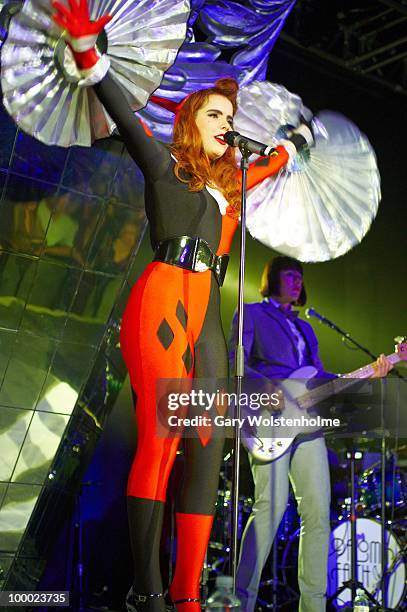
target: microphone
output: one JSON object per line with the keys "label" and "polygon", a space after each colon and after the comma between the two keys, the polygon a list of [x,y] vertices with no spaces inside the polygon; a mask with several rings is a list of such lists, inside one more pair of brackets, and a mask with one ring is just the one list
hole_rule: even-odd
{"label": "microphone", "polygon": [[318,319],[319,321],[324,323],[330,326],[331,327],[335,326],[334,325],[331,321],[319,313],[313,308],[311,307],[312,308],[308,308],[305,310],[305,314],[307,318],[314,317]]}
{"label": "microphone", "polygon": [[224,134],[224,138],[225,142],[231,146],[242,148],[244,148],[250,152],[262,156],[269,156],[276,152],[276,149],[269,145],[264,144],[245,136],[244,136],[237,132],[233,131],[229,131]]}

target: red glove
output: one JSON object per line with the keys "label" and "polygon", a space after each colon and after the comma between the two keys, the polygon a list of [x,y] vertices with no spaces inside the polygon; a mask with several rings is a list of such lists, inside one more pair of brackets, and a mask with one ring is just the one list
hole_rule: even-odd
{"label": "red glove", "polygon": [[59,26],[67,31],[67,41],[72,49],[75,60],[79,69],[89,69],[96,65],[99,60],[99,56],[95,46],[98,35],[112,18],[110,15],[106,15],[94,22],[90,20],[87,0],[68,0],[70,9],[56,0],[51,3],[57,12],[52,18]]}

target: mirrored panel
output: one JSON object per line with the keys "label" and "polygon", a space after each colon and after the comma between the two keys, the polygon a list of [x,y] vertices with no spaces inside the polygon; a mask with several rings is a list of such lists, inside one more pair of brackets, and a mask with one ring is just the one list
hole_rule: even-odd
{"label": "mirrored panel", "polygon": [[130,262],[129,268],[126,275],[126,281],[130,287],[133,287],[145,268],[153,259],[153,252],[150,241],[150,235],[148,222],[146,220],[137,250],[134,252]]}
{"label": "mirrored panel", "polygon": [[[5,494],[8,486],[8,483],[6,482],[1,482],[0,480],[0,507],[1,507],[3,500]],[[1,406],[0,409],[1,411]]]}
{"label": "mirrored panel", "polygon": [[36,409],[46,412],[50,412],[61,413],[70,415],[75,407],[78,396],[77,391],[65,380],[58,380],[53,375],[49,374],[37,402]]}
{"label": "mirrored panel", "polygon": [[3,382],[5,374],[7,370],[14,348],[15,341],[17,337],[17,333],[14,331],[8,331],[0,328],[0,387]]}
{"label": "mirrored panel", "polygon": [[20,331],[16,336],[11,357],[8,362],[0,392],[0,405],[5,405],[22,408],[33,409],[47,376],[48,371],[51,365],[56,346],[55,341],[47,338],[34,336]]}
{"label": "mirrored panel", "polygon": [[52,185],[38,181],[9,174],[4,196],[0,209],[0,242],[3,249],[36,256],[40,255],[43,245],[51,214],[44,202],[55,193],[56,187]]}
{"label": "mirrored panel", "polygon": [[14,554],[10,554],[8,555],[4,554],[0,554],[0,589],[3,589],[3,585],[5,580],[7,576],[13,560],[14,558]]}
{"label": "mirrored panel", "polygon": [[4,186],[6,181],[6,175],[7,177],[6,171],[0,169],[0,200],[2,199],[3,191]]}
{"label": "mirrored panel", "polygon": [[90,246],[93,242],[96,229],[103,212],[103,201],[99,198],[85,196],[76,192],[63,191],[52,197],[43,200],[50,214],[50,220],[41,254],[41,258],[50,259],[61,264],[82,268],[85,264]]}
{"label": "mirrored panel", "polygon": [[11,329],[19,329],[26,304],[28,294],[32,286],[35,275],[38,260],[28,257],[21,256],[0,250],[0,326]]}
{"label": "mirrored panel", "polygon": [[11,479],[21,448],[29,427],[34,413],[33,411],[0,406],[0,481],[8,481]]}
{"label": "mirrored panel", "polygon": [[48,337],[57,338],[61,335],[70,309],[81,278],[81,271],[77,269],[47,261],[39,260],[37,267],[35,281],[31,288],[21,322],[21,329],[40,335],[44,335]]}
{"label": "mirrored panel", "polygon": [[115,369],[120,375],[123,380],[127,374],[127,371],[120,348],[120,328],[123,312],[129,298],[131,287],[125,282],[117,299],[111,316],[111,320],[109,326],[109,332],[105,337],[103,343],[100,348],[100,350],[108,359]]}
{"label": "mirrored panel", "polygon": [[63,342],[58,345],[52,364],[51,368],[39,397],[36,407],[37,410],[71,415],[79,394],[88,377],[97,354],[95,347],[73,343]]}
{"label": "mirrored panel", "polygon": [[35,484],[42,484],[46,478],[49,468],[64,432],[70,416],[41,412],[37,410],[32,419],[12,477],[12,481],[26,484],[30,483]]}
{"label": "mirrored panel", "polygon": [[90,269],[111,274],[122,274],[126,272],[130,259],[139,240],[144,227],[145,219],[144,211],[130,208],[117,204],[113,198],[110,198],[105,207],[103,218],[98,228],[93,245],[90,251],[87,264]]}
{"label": "mirrored panel", "polygon": [[68,152],[67,148],[52,146],[48,146],[19,130],[17,137],[16,144],[10,164],[10,169],[15,172],[41,180],[46,182],[58,184],[61,178]]}
{"label": "mirrored panel", "polygon": [[85,272],[83,275],[62,336],[64,340],[96,346],[100,341],[104,332],[106,321],[110,314],[119,290],[123,281],[120,277],[115,277],[107,275],[90,272]]}
{"label": "mirrored panel", "polygon": [[103,427],[108,414],[111,408],[112,397],[118,392],[118,388],[116,387],[117,375],[107,357],[100,351],[98,351],[94,365],[86,384],[81,395],[81,403],[85,410],[86,414],[90,416],[99,429]]}
{"label": "mirrored panel", "polygon": [[0,509],[0,540],[2,543],[1,548],[2,552],[15,552],[20,542],[42,487],[35,485],[11,483],[9,484]]}
{"label": "mirrored panel", "polygon": [[123,145],[121,142],[110,139],[96,141],[91,148],[83,147],[70,147],[65,171],[62,180],[64,186],[86,194],[104,196],[109,194],[116,171],[119,164]]}
{"label": "mirrored panel", "polygon": [[115,180],[113,184],[111,195],[117,198],[119,202],[135,208],[144,210],[144,179],[140,170],[125,149],[122,156]]}
{"label": "mirrored panel", "polygon": [[0,103],[0,140],[1,144],[0,149],[0,167],[8,169],[16,135],[17,129],[15,124],[2,105]]}

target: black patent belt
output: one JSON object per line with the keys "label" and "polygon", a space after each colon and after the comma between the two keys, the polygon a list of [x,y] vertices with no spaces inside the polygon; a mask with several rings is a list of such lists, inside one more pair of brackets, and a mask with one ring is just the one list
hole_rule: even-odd
{"label": "black patent belt", "polygon": [[220,256],[215,255],[205,240],[199,238],[193,238],[186,236],[182,236],[162,241],[155,249],[154,261],[159,261],[196,272],[203,272],[209,270],[213,271],[220,287],[223,285],[229,259],[229,255],[225,254]]}

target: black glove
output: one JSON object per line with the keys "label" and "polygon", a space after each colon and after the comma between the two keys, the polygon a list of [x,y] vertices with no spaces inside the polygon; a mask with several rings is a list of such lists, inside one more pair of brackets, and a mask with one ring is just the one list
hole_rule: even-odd
{"label": "black glove", "polygon": [[296,148],[297,152],[310,147],[314,146],[315,142],[314,138],[314,134],[312,126],[312,120],[306,120],[302,115],[300,118],[301,122],[298,127],[291,130],[287,135],[287,139],[293,143]]}

